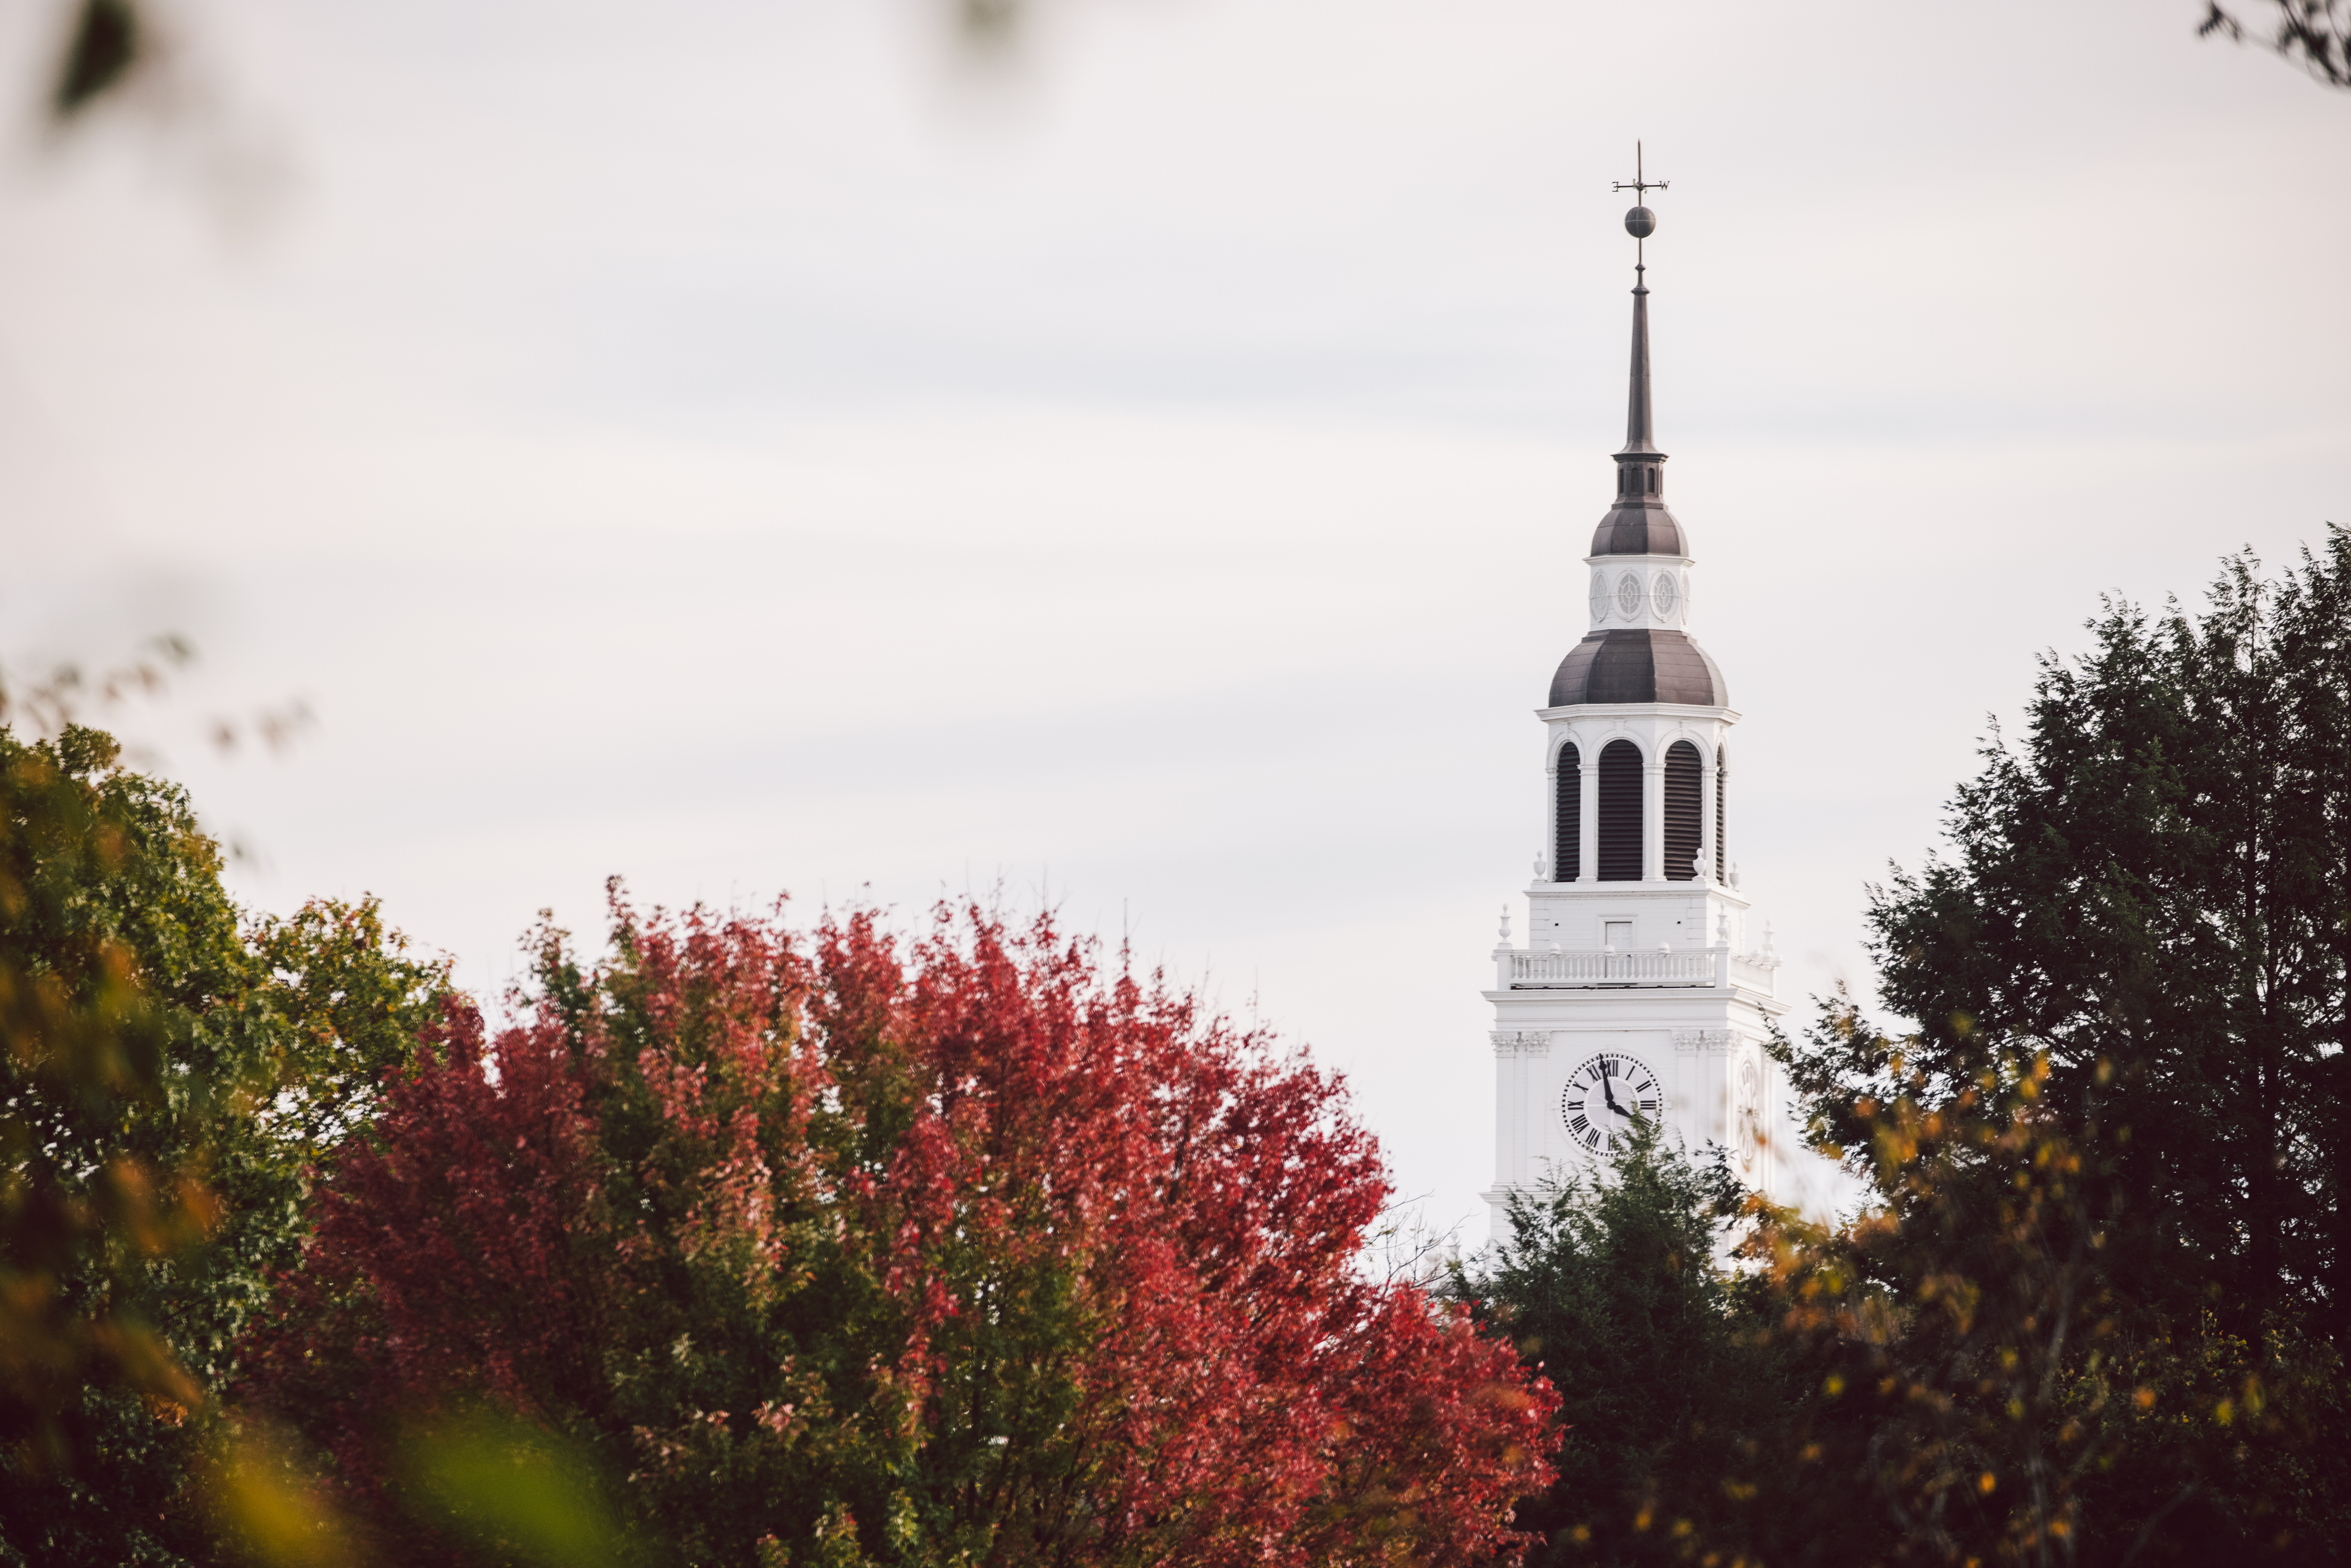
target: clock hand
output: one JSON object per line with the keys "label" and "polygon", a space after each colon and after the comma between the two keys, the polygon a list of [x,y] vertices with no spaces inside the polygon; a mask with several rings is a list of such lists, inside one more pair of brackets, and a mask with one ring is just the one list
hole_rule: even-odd
{"label": "clock hand", "polygon": [[1613,1092],[1613,1081],[1604,1075],[1602,1081],[1604,1100],[1608,1109],[1621,1116],[1629,1115],[1615,1101]]}

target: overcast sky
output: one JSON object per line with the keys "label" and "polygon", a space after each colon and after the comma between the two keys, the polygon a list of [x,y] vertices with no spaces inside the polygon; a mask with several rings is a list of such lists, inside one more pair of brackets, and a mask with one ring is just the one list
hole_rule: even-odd
{"label": "overcast sky", "polygon": [[[1584,620],[1583,552],[1610,496],[1622,425],[1631,245],[1619,226],[1636,137],[1668,181],[1650,252],[1658,435],[1698,562],[1694,623],[1739,707],[1730,850],[1787,957],[1786,995],[1869,980],[1857,939],[1864,881],[1923,854],[1991,714],[2018,711],[2040,648],[2074,648],[2101,593],[2196,595],[2231,549],[2281,560],[2351,513],[2351,104],[2267,55],[2191,37],[2201,0],[1592,4],[1585,0],[1053,0],[992,66],[959,57],[943,11],[909,0],[181,1],[176,120],[126,116],[52,151],[28,127],[47,15],[9,7],[0,57],[19,103],[0,176],[0,643],[13,666],[122,656],[150,632],[184,632],[204,659],[165,706],[125,718],[251,855],[235,880],[257,905],[377,892],[397,923],[494,988],[538,907],[592,936],[611,873],[648,902],[878,901],[914,924],[935,897],[994,887],[1138,949],[1346,1071],[1405,1189],[1442,1222],[1471,1214],[1492,1169],[1488,951],[1541,843],[1541,701]],[[213,756],[202,722],[299,697],[319,724],[286,755]]]}

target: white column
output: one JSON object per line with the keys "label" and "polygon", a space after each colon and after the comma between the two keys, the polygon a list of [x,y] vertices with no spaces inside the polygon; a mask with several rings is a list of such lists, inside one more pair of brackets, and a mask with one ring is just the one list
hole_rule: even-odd
{"label": "white column", "polygon": [[[1551,765],[1545,768],[1544,833],[1540,852],[1548,869],[1547,880],[1558,881],[1562,868],[1557,862],[1558,842],[1558,767],[1560,751],[1552,751]],[[1529,939],[1531,944],[1534,936],[1533,924],[1531,912]]]}
{"label": "white column", "polygon": [[[1727,799],[1724,792],[1727,789],[1727,764],[1722,733],[1719,730],[1715,737],[1714,755],[1708,758],[1709,766],[1713,768],[1716,807],[1710,822],[1717,817],[1723,818],[1721,837],[1727,841],[1727,819],[1719,805]],[[1724,877],[1728,877],[1729,871],[1729,859],[1725,853],[1722,857]],[[1727,850],[1727,843],[1722,847]]]}
{"label": "white column", "polygon": [[1514,1152],[1511,1133],[1517,1108],[1512,1104],[1513,1092],[1511,1058],[1498,1049],[1494,1054],[1496,1077],[1495,1180],[1497,1186],[1506,1186],[1513,1181],[1512,1166]]}
{"label": "white column", "polygon": [[1599,774],[1597,753],[1591,753],[1585,756],[1581,776],[1579,882],[1593,883],[1597,881],[1598,812]]}
{"label": "white column", "polygon": [[1643,831],[1641,876],[1645,882],[1663,881],[1662,803],[1664,764],[1659,756],[1644,763],[1643,777],[1642,817]]}
{"label": "white column", "polygon": [[1528,1143],[1529,1055],[1522,1044],[1515,1054],[1517,1104],[1514,1168],[1511,1180],[1514,1185],[1525,1185],[1531,1163]]}
{"label": "white column", "polygon": [[[1702,761],[1701,830],[1700,840],[1701,883],[1714,883],[1717,784],[1715,766],[1711,756],[1703,756]],[[1705,941],[1712,942],[1711,931],[1705,934]]]}

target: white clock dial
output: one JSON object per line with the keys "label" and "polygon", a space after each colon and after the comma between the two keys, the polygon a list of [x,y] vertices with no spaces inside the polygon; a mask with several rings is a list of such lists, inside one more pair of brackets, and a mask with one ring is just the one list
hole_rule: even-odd
{"label": "white clock dial", "polygon": [[1593,620],[1596,622],[1605,618],[1609,601],[1609,592],[1604,574],[1595,571],[1591,580],[1590,605]]}
{"label": "white clock dial", "polygon": [[1584,1151],[1595,1153],[1614,1146],[1633,1129],[1635,1117],[1651,1121],[1659,1115],[1665,1097],[1658,1076],[1635,1056],[1621,1051],[1603,1051],[1586,1059],[1573,1071],[1562,1096],[1562,1115],[1570,1137]]}
{"label": "white clock dial", "polygon": [[1630,620],[1637,614],[1643,595],[1642,587],[1638,576],[1628,572],[1619,580],[1616,591],[1616,602],[1622,617]]}
{"label": "white clock dial", "polygon": [[1655,606],[1660,618],[1671,618],[1679,597],[1675,575],[1669,571],[1658,574],[1653,591]]}

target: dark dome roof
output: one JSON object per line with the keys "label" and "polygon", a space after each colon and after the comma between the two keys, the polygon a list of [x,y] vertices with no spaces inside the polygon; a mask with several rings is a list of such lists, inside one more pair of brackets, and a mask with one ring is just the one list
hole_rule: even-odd
{"label": "dark dome roof", "polygon": [[1660,500],[1628,499],[1619,502],[1602,520],[1593,537],[1591,555],[1659,555],[1686,556],[1687,552],[1680,526]]}
{"label": "dark dome roof", "polygon": [[1548,706],[1656,703],[1707,706],[1728,706],[1727,688],[1714,662],[1684,632],[1670,630],[1617,629],[1588,633],[1562,661],[1552,684]]}

